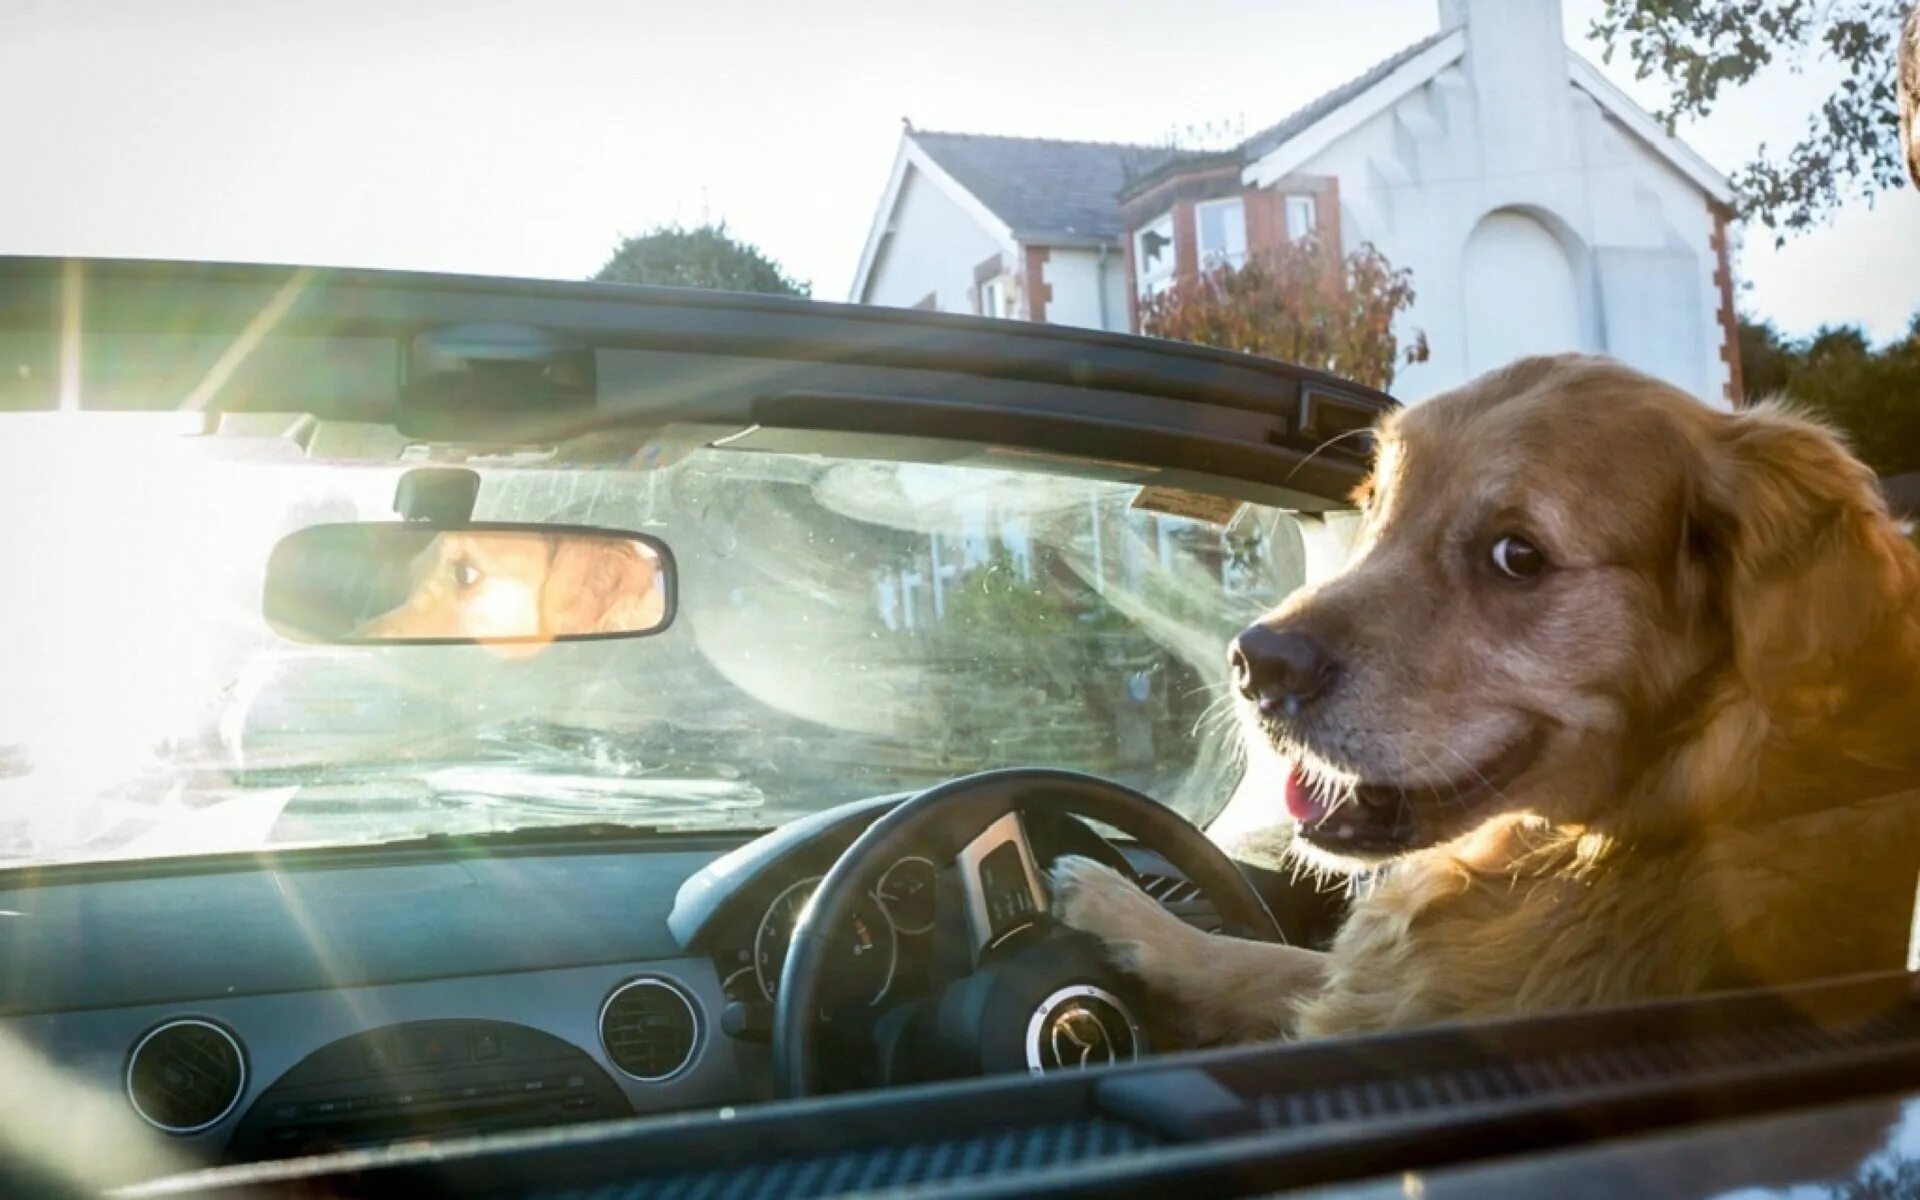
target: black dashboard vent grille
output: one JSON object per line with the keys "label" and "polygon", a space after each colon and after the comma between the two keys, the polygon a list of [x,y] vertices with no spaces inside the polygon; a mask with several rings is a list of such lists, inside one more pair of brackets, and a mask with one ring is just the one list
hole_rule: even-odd
{"label": "black dashboard vent grille", "polygon": [[1148,872],[1139,875],[1138,881],[1143,890],[1186,923],[1207,932],[1217,932],[1223,927],[1215,906],[1202,894],[1199,886],[1184,878]]}
{"label": "black dashboard vent grille", "polygon": [[1288,1072],[1253,1059],[1160,1072],[1121,1072],[1097,1085],[1102,1109],[1176,1138],[1211,1137],[1367,1123],[1441,1119],[1456,1123],[1507,1105],[1566,1110],[1667,1091],[1719,1089],[1751,1106],[1768,1087],[1790,1099],[1799,1085],[1779,1082],[1806,1076],[1920,1066],[1920,1003],[1875,980],[1705,1001],[1678,1001],[1530,1018],[1525,1021],[1321,1041],[1294,1051]]}
{"label": "black dashboard vent grille", "polygon": [[206,1021],[183,1019],[167,1022],[145,1034],[130,1052],[126,1072],[127,1094],[137,1113],[151,1124],[171,1134],[187,1134],[208,1128],[233,1111],[245,1088],[245,1061],[237,1040],[223,1028]]}
{"label": "black dashboard vent grille", "polygon": [[1157,1139],[1124,1123],[1096,1117],[1064,1122],[1049,1122],[1026,1127],[846,1149],[841,1151],[695,1170],[655,1173],[644,1179],[586,1189],[540,1193],[543,1200],[761,1200],[770,1197],[794,1200],[850,1194],[871,1195],[933,1185],[954,1186],[1065,1166],[1140,1151],[1157,1144]]}
{"label": "black dashboard vent grille", "polygon": [[1265,1127],[1299,1128],[1340,1121],[1382,1119],[1473,1104],[1539,1100],[1546,1097],[1579,1095],[1610,1087],[1649,1084],[1759,1066],[1783,1067],[1863,1048],[1920,1050],[1920,1007],[1907,1007],[1876,1015],[1845,1028],[1824,1029],[1810,1022],[1785,1022],[1719,1030],[1692,1031],[1663,1038],[1625,1039],[1613,1045],[1570,1046],[1517,1052],[1505,1058],[1340,1083],[1264,1092],[1257,1097],[1259,1124]]}
{"label": "black dashboard vent grille", "polygon": [[698,1009],[693,999],[674,983],[653,976],[628,980],[610,994],[600,1013],[600,1035],[610,1061],[627,1076],[646,1082],[659,1082],[677,1075],[691,1064],[698,1048],[701,1029]]}

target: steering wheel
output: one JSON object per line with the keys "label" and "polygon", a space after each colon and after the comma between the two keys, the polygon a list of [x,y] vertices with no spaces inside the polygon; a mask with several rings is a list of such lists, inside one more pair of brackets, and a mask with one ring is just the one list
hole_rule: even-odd
{"label": "steering wheel", "polygon": [[[1280,930],[1263,900],[1226,855],[1181,815],[1140,793],[1094,776],[1051,769],[1008,769],[977,774],[936,786],[898,805],[859,836],[825,875],[795,927],[778,986],[771,1045],[775,1088],[785,1098],[822,1092],[817,1036],[828,999],[832,943],[889,865],[910,853],[947,861],[936,889],[936,953],[944,943],[948,962],[961,964],[937,996],[919,1006],[920,1027],[906,1040],[941,1060],[943,1074],[1093,1065],[1134,1058],[1144,1046],[1143,1030],[1126,997],[1132,985],[1108,964],[1097,941],[1048,919],[1049,895],[1025,833],[1022,813],[1063,813],[1115,827],[1165,857],[1212,900],[1228,934],[1256,940],[1281,941]],[[956,905],[964,911],[965,935],[953,929]]]}

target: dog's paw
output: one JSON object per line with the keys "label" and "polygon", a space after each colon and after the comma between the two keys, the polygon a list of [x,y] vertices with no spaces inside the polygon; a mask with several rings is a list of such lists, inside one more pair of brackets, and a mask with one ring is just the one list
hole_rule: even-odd
{"label": "dog's paw", "polygon": [[1057,859],[1050,873],[1054,915],[1061,923],[1099,937],[1114,964],[1137,974],[1150,975],[1166,951],[1196,932],[1114,869],[1084,857],[1070,856]]}

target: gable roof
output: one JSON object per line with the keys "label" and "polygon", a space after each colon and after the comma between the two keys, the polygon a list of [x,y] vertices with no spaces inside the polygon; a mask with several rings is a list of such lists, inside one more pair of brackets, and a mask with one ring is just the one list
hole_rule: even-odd
{"label": "gable roof", "polygon": [[1242,145],[1243,158],[1248,162],[1254,161],[1303,132],[1385,80],[1396,71],[1448,37],[1452,30],[1442,29],[1374,65],[1358,76],[1321,95],[1274,124],[1248,138]]}
{"label": "gable roof", "polygon": [[1458,32],[1444,30],[1415,43],[1222,154],[1159,146],[908,129],[902,136],[893,169],[870,227],[850,291],[850,300],[861,303],[892,231],[892,215],[909,172],[917,170],[1009,248],[1024,241],[1042,244],[1111,244],[1126,233],[1119,216],[1120,197],[1134,186],[1160,176],[1183,162],[1217,161],[1223,157],[1249,164],[1340,111],[1444,43],[1457,58]]}
{"label": "gable roof", "polygon": [[[891,232],[892,214],[908,169],[918,169],[1011,250],[1018,243],[1098,245],[1112,243],[1126,233],[1119,216],[1121,196],[1186,164],[1239,160],[1249,186],[1268,187],[1333,142],[1459,60],[1466,50],[1463,28],[1444,28],[1404,48],[1224,152],[1204,152],[1165,146],[1061,140],[907,129],[856,271],[851,299],[862,302],[872,271]],[[1578,53],[1567,50],[1568,83],[1582,91],[1722,206],[1733,203],[1732,189],[1725,176],[1664,129]]]}
{"label": "gable roof", "polygon": [[1729,180],[1688,146],[1666,130],[1660,123],[1605,77],[1599,69],[1581,55],[1570,49],[1567,56],[1570,83],[1590,96],[1628,131],[1652,148],[1723,207],[1732,208],[1736,196]]}
{"label": "gable roof", "polygon": [[1169,147],[914,130],[906,134],[963,187],[977,198],[1022,241],[1066,239],[1111,240],[1122,235],[1117,198],[1130,179],[1186,155]]}
{"label": "gable roof", "polygon": [[1252,137],[1243,147],[1244,179],[1250,186],[1267,187],[1294,171],[1332,143],[1389,108],[1461,59],[1467,50],[1465,30],[1455,27],[1439,31],[1373,66],[1353,80],[1323,95],[1286,119]]}

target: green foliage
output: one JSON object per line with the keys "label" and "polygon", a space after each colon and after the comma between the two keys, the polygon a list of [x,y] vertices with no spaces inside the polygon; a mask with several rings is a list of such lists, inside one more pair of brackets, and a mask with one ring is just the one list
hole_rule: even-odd
{"label": "green foliage", "polygon": [[1783,394],[1842,430],[1861,459],[1880,474],[1897,474],[1920,469],[1920,317],[1918,313],[1905,336],[1875,350],[1857,327],[1827,327],[1800,341],[1786,340],[1770,323],[1742,321],[1739,329],[1743,386],[1750,400]]}
{"label": "green foliage", "polygon": [[1605,59],[1624,49],[1640,79],[1659,77],[1671,87],[1669,102],[1660,114],[1670,130],[1678,119],[1706,117],[1727,91],[1747,85],[1773,65],[1798,73],[1812,59],[1837,64],[1843,76],[1838,87],[1807,119],[1796,143],[1777,153],[1764,144],[1732,177],[1741,214],[1761,222],[1779,241],[1816,223],[1841,204],[1898,185],[1906,173],[1896,100],[1895,51],[1906,0],[1607,0],[1589,35],[1604,45]]}
{"label": "green foliage", "polygon": [[1031,580],[1022,579],[1010,554],[1002,551],[958,577],[946,592],[943,632],[970,639],[983,636],[1025,638],[1037,635],[1066,635],[1076,616],[1058,589],[1049,589],[1039,576]]}
{"label": "green foliage", "polygon": [[777,264],[753,246],[730,237],[723,221],[688,230],[676,225],[663,225],[643,235],[625,239],[594,277],[596,281],[670,286],[803,297],[810,296],[810,284],[789,278]]}
{"label": "green foliage", "polygon": [[1403,353],[1393,328],[1393,319],[1415,301],[1410,270],[1395,269],[1370,243],[1341,259],[1313,236],[1265,253],[1251,254],[1243,266],[1222,265],[1197,275],[1184,277],[1141,305],[1141,327],[1150,335],[1267,356],[1326,371],[1382,390],[1390,386],[1399,362],[1424,362],[1429,354],[1424,334],[1417,332]]}

